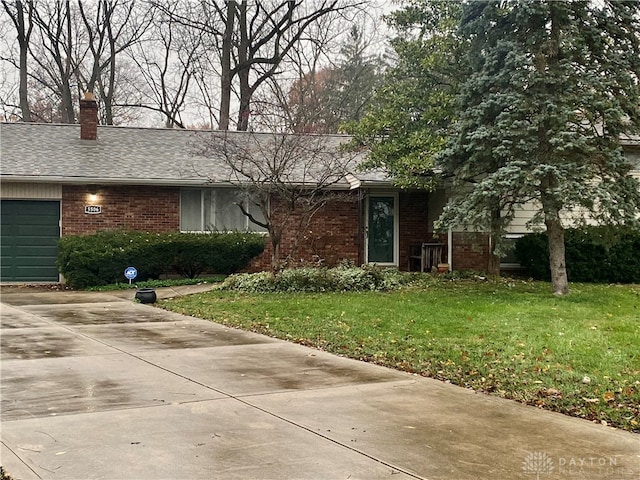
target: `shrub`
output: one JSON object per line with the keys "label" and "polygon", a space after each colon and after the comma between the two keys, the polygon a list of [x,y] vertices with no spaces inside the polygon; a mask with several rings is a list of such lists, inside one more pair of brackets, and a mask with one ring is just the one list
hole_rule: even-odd
{"label": "shrub", "polygon": [[257,234],[237,233],[187,234],[171,234],[164,244],[163,258],[171,259],[171,268],[178,273],[185,277],[194,278],[206,271],[223,274],[233,273],[247,266],[251,259],[263,252],[264,248],[264,236]]}
{"label": "shrub", "polygon": [[204,272],[226,274],[235,272],[245,267],[249,261],[264,250],[264,237],[256,234],[232,233],[192,234],[181,233],[159,234],[119,231],[98,232],[92,235],[63,237],[59,242],[57,263],[60,271],[70,286],[76,288],[111,284],[123,281],[123,271],[128,266],[135,266],[138,272],[137,281],[156,279],[162,274],[174,272],[186,277],[193,278]]}
{"label": "shrub", "polygon": [[[579,282],[618,283],[640,283],[640,231],[618,226],[576,228],[565,230],[565,250],[567,269],[569,280]],[[516,242],[515,253],[521,264],[532,278],[546,280],[550,280],[548,241],[546,233],[537,233],[525,236]]]}
{"label": "shrub", "polygon": [[253,274],[239,274],[228,277],[219,288],[226,290],[238,290],[252,293],[269,292],[322,292],[345,291],[387,291],[398,287],[403,284],[408,282],[410,277],[406,276],[394,269],[382,269],[371,266],[367,266],[360,268],[346,265],[333,268],[317,268],[309,267],[284,270],[275,274],[270,272],[264,272]]}

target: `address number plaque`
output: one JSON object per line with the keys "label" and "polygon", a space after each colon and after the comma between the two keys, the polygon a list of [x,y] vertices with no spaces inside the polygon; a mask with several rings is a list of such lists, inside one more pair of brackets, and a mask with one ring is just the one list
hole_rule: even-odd
{"label": "address number plaque", "polygon": [[86,205],[84,210],[85,214],[101,214],[102,212],[102,207],[98,205]]}

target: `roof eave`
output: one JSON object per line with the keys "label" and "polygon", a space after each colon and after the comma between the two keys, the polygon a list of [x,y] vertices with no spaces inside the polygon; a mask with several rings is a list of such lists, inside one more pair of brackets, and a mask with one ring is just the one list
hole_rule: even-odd
{"label": "roof eave", "polygon": [[[24,183],[55,183],[71,185],[84,185],[88,184],[111,185],[139,185],[162,186],[200,186],[210,184],[209,180],[199,179],[177,179],[131,178],[78,177],[29,175],[14,175],[0,174],[0,181],[5,182],[10,181]],[[221,185],[231,185],[231,182],[214,182]]]}
{"label": "roof eave", "polygon": [[[49,176],[35,175],[14,175],[0,174],[0,181],[5,182],[9,181],[13,182],[28,183],[51,183],[71,185],[85,185],[89,184],[108,185],[138,185],[161,186],[192,186],[190,187],[212,185],[227,186],[238,185],[234,182],[226,181],[212,181],[208,179],[174,179],[140,178],[86,177]],[[365,186],[383,186],[388,187],[393,184],[389,181],[375,181],[359,180],[355,182],[353,180],[342,183],[336,183],[326,187],[330,190],[351,190]],[[309,186],[311,189],[315,184],[308,183],[294,184],[299,187]]]}

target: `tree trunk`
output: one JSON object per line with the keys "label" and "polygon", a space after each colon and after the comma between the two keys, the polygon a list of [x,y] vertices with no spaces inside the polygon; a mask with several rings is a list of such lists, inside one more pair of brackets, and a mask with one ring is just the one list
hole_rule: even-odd
{"label": "tree trunk", "polygon": [[239,80],[239,96],[240,103],[237,124],[237,131],[247,131],[248,127],[250,106],[251,90],[249,78],[250,67],[249,58],[250,42],[247,21],[247,2],[243,1],[240,6],[239,17],[240,42],[238,48],[238,61],[237,72]]}
{"label": "tree trunk", "polygon": [[69,78],[63,78],[61,82],[61,110],[62,122],[66,124],[71,124],[75,123],[75,116],[73,98],[72,96]]}
{"label": "tree trunk", "polygon": [[547,215],[545,221],[547,229],[549,252],[549,257],[553,294],[556,295],[565,295],[569,293],[569,288],[566,268],[565,253],[564,230],[559,217],[557,213],[553,215]]}
{"label": "tree trunk", "polygon": [[27,52],[26,49],[20,52],[20,83],[19,90],[20,106],[22,114],[22,120],[25,122],[31,122],[30,107],[28,97],[28,87],[27,58]]}
{"label": "tree trunk", "polygon": [[64,52],[65,58],[61,55],[59,59],[62,76],[60,80],[61,84],[62,117],[64,123],[72,124],[75,123],[75,115],[74,104],[71,89],[71,79],[73,74],[72,55],[73,47],[71,9],[68,0],[65,3],[64,21],[66,22],[67,45]]}
{"label": "tree trunk", "polygon": [[249,83],[249,70],[244,70],[239,72],[240,88],[240,100],[238,116],[237,131],[247,131],[249,127],[250,107],[250,103],[251,91]]}
{"label": "tree trunk", "polygon": [[235,21],[236,9],[236,2],[232,0],[228,0],[227,5],[226,20],[222,46],[221,59],[221,92],[219,121],[218,130],[228,130],[229,126],[232,83],[233,78],[231,70],[231,56],[233,33]]}
{"label": "tree trunk", "polygon": [[251,91],[249,83],[249,70],[243,70],[239,72],[240,88],[240,100],[238,117],[237,130],[240,131],[247,131],[249,127],[250,107],[250,103]]}
{"label": "tree trunk", "polygon": [[492,211],[491,233],[488,238],[489,244],[488,275],[500,276],[500,257],[495,253],[497,244],[496,238],[501,234],[500,222],[501,216],[501,212],[499,208],[493,208]]}
{"label": "tree trunk", "polygon": [[113,97],[116,86],[116,72],[115,74],[116,66],[116,39],[113,34],[111,22],[109,21],[107,24],[109,47],[109,52],[110,56],[109,61],[110,66],[108,84],[105,90],[104,87],[102,96],[104,105],[105,119],[105,124],[109,125],[113,125]]}
{"label": "tree trunk", "polygon": [[[553,295],[565,295],[569,293],[568,279],[566,269],[564,231],[559,213],[563,204],[556,193],[561,187],[559,179],[550,172],[541,183],[541,201],[548,235],[549,261]],[[560,25],[558,21],[557,11],[551,1],[550,6],[550,35],[546,45],[542,45],[535,55],[535,62],[536,70],[542,75],[549,76],[550,71],[556,72],[559,67]],[[547,121],[538,128],[539,149],[539,163],[544,166],[553,164],[553,148],[550,142],[548,133],[552,128]],[[545,83],[543,92],[546,98],[553,98],[553,92],[556,86],[550,83]]]}
{"label": "tree trunk", "polygon": [[270,229],[269,234],[271,241],[272,246],[271,263],[271,269],[275,274],[280,268],[280,250],[281,236]]}
{"label": "tree trunk", "polygon": [[488,274],[494,276],[500,276],[500,257],[496,255],[492,251],[489,256],[488,263]]}
{"label": "tree trunk", "polygon": [[19,99],[22,121],[27,122],[31,122],[31,116],[30,107],[28,99],[28,74],[27,65],[30,37],[33,26],[33,0],[27,0],[27,4],[28,26],[25,20],[25,8],[21,0],[15,0],[14,5],[6,0],[2,0],[2,5],[5,11],[9,16],[16,30],[19,47],[19,58],[18,62],[19,74]]}
{"label": "tree trunk", "polygon": [[[28,29],[25,23],[23,6],[21,1],[17,1],[16,6],[18,37],[20,51],[19,68],[19,92],[20,106],[22,114],[22,120],[25,122],[31,122],[30,106],[28,99],[28,82],[27,59],[32,22],[30,18]],[[34,6],[29,2],[29,16],[31,19],[31,10]]]}

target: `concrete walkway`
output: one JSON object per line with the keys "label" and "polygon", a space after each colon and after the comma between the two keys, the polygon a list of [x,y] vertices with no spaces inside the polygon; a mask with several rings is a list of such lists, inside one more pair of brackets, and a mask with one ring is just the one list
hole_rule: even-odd
{"label": "concrete walkway", "polygon": [[[485,395],[437,381],[335,356],[308,348],[134,303],[132,291],[118,294],[3,289],[1,299],[2,465],[14,479],[405,479],[640,479],[640,436]],[[193,288],[157,291],[161,297],[192,292]]]}

